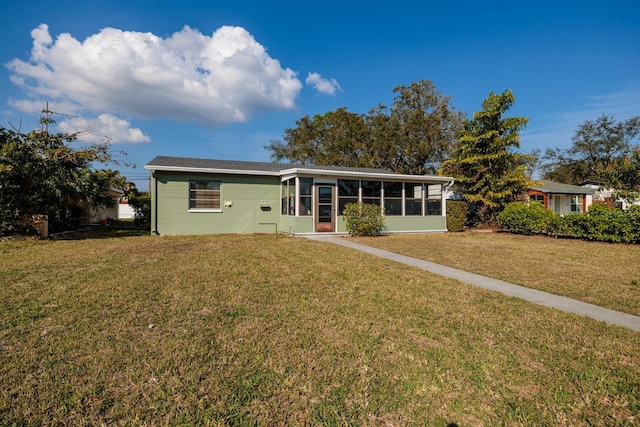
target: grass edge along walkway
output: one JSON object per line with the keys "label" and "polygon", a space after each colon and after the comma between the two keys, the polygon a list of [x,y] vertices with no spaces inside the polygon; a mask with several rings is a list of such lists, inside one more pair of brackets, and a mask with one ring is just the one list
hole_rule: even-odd
{"label": "grass edge along walkway", "polygon": [[454,279],[489,290],[498,292],[538,304],[587,317],[608,323],[628,328],[635,331],[640,332],[640,317],[569,298],[529,288],[504,281],[442,265],[353,242],[345,238],[331,235],[309,235],[304,237],[312,240],[341,245],[383,258],[419,268],[429,272]]}

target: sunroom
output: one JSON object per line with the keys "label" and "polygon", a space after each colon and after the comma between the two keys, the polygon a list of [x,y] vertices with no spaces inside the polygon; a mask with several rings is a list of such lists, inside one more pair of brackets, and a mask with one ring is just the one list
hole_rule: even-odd
{"label": "sunroom", "polygon": [[446,231],[446,201],[443,196],[445,187],[451,183],[451,179],[441,177],[392,174],[387,172],[351,172],[344,169],[333,171],[324,170],[320,176],[317,169],[296,169],[294,174],[285,174],[281,180],[281,201],[280,206],[281,222],[287,231],[298,233],[347,233],[346,227],[343,217],[345,206],[349,203],[364,203],[378,205],[385,216],[385,222],[389,232],[409,232]]}

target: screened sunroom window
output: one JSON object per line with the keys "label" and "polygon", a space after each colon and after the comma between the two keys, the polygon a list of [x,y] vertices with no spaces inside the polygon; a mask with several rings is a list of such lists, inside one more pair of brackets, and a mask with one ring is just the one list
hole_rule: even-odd
{"label": "screened sunroom window", "polygon": [[432,184],[427,186],[427,190],[426,197],[427,195],[426,206],[426,215],[442,215],[442,185],[438,184]]}
{"label": "screened sunroom window", "polygon": [[312,198],[313,178],[299,178],[299,208],[298,215],[312,215]]}
{"label": "screened sunroom window", "polygon": [[361,181],[362,193],[362,202],[366,204],[374,204],[381,205],[381,192],[382,186],[380,181]]}
{"label": "screened sunroom window", "polygon": [[359,180],[346,180],[338,179],[338,194],[339,214],[341,216],[347,203],[357,203],[359,200]]}
{"label": "screened sunroom window", "polygon": [[285,181],[282,181],[282,186],[281,193],[282,197],[281,210],[281,214],[286,215],[295,215],[295,207],[296,189],[296,185],[295,178],[291,178]]}
{"label": "screened sunroom window", "polygon": [[422,215],[422,204],[423,188],[422,184],[410,183],[406,182],[405,185],[405,215]]}
{"label": "screened sunroom window", "polygon": [[402,182],[384,182],[384,199],[385,215],[402,215],[402,189],[403,185]]}
{"label": "screened sunroom window", "polygon": [[221,206],[221,198],[220,189],[221,183],[217,181],[208,181],[201,180],[197,181],[189,181],[189,210],[218,210]]}

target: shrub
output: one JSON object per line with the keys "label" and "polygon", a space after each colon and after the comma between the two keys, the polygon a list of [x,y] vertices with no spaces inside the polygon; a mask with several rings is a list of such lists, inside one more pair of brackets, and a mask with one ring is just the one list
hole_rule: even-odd
{"label": "shrub", "polygon": [[595,241],[618,243],[640,243],[640,206],[633,206],[625,211],[603,204],[592,205],[587,213],[559,215],[537,203],[528,204],[521,202],[509,204],[498,217],[498,223],[500,227],[511,232],[521,234],[543,234],[555,237],[574,238]]}
{"label": "shrub", "polygon": [[151,199],[148,197],[132,197],[129,199],[129,203],[134,210],[134,225],[141,227],[146,228],[150,227],[151,221]]}
{"label": "shrub", "polygon": [[547,209],[540,203],[515,202],[510,204],[498,215],[497,220],[499,226],[504,229],[514,233],[529,235],[534,234],[548,234],[555,213]]}
{"label": "shrub", "polygon": [[346,228],[350,235],[355,236],[377,236],[386,230],[384,222],[384,217],[380,206],[375,204],[347,203],[343,213],[344,220],[346,221]]}
{"label": "shrub", "polygon": [[585,214],[573,213],[571,214],[567,214],[560,216],[560,224],[564,234],[558,235],[560,237],[574,238],[588,240],[594,240],[589,238],[589,219]]}
{"label": "shrub", "polygon": [[640,207],[634,205],[625,211],[602,204],[592,205],[586,215],[587,219],[586,228],[586,238],[592,240],[616,243],[640,243]]}
{"label": "shrub", "polygon": [[590,240],[610,242],[621,242],[623,237],[628,231],[628,221],[625,220],[625,213],[621,210],[611,208],[603,204],[593,204],[586,214],[585,231],[585,237]]}
{"label": "shrub", "polygon": [[640,243],[640,205],[631,205],[627,211],[628,218],[631,231],[626,237],[626,243]]}
{"label": "shrub", "polygon": [[463,231],[467,218],[468,205],[466,201],[454,200],[446,200],[446,220],[447,230],[451,232],[459,232]]}

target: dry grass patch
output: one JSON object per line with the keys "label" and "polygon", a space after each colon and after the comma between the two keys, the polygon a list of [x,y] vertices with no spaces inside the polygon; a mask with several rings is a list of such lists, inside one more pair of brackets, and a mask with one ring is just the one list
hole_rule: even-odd
{"label": "dry grass patch", "polygon": [[304,239],[266,236],[138,237],[80,241],[0,242],[0,270],[3,280],[0,297],[0,425],[445,425],[453,422],[462,425],[620,425],[637,423],[640,404],[640,334],[503,296],[344,248]]}
{"label": "dry grass patch", "polygon": [[501,233],[482,233],[466,232],[460,233],[405,235],[390,235],[379,238],[352,238],[357,242],[499,279],[632,314],[640,316],[640,246],[558,239],[536,236],[524,236]]}

